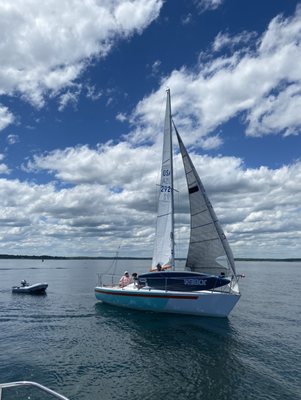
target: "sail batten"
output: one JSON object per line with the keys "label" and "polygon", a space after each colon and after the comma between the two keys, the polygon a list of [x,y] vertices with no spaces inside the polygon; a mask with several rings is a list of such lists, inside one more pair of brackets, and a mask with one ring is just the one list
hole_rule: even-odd
{"label": "sail batten", "polygon": [[158,215],[157,218],[159,218],[167,216],[171,214],[172,213],[165,213],[167,214]]}
{"label": "sail batten", "polygon": [[199,243],[208,242],[216,240],[219,240],[219,237],[215,237],[217,238],[203,239],[205,240],[194,241],[189,242],[193,244]]}
{"label": "sail batten", "polygon": [[200,214],[201,214],[207,211],[207,209],[206,209],[199,211],[193,214],[191,214],[192,217],[197,215]]}
{"label": "sail batten", "polygon": [[192,227],[192,229],[194,229],[210,225],[214,225],[215,222],[217,222],[217,221],[213,221],[211,222],[210,222],[200,225]]}

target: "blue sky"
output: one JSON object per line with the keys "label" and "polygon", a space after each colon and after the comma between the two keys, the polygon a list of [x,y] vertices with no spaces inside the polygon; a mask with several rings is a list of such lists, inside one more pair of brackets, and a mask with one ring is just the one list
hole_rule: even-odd
{"label": "blue sky", "polygon": [[[301,257],[301,164],[300,157],[301,97],[301,3],[297,1],[266,0],[247,2],[239,0],[89,0],[50,0],[45,4],[36,0],[2,0],[0,6],[0,245],[0,253],[19,254],[82,255],[112,255],[120,245],[120,255],[151,256],[156,214],[156,188],[160,163],[166,87],[171,89],[173,116],[184,141],[188,147],[236,257]],[[177,154],[175,162],[179,191],[176,201],[177,256],[185,255],[189,233],[185,187],[181,173],[181,162]]]}

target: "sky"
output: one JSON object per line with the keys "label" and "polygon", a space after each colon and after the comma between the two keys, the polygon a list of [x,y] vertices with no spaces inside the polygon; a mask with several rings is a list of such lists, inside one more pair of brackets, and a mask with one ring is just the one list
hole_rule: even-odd
{"label": "sky", "polygon": [[[47,0],[0,0],[0,254],[80,256],[112,256],[118,251],[120,256],[151,257],[153,249],[166,92],[170,87],[173,118],[201,178],[231,246],[235,257],[292,258],[301,256],[301,2],[292,0]],[[185,257],[189,236],[189,219],[185,183],[178,151],[174,138],[175,163],[176,257]]]}

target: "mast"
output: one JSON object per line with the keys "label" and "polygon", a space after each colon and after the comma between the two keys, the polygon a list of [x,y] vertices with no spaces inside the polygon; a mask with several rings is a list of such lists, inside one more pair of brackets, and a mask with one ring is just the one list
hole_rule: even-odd
{"label": "mast", "polygon": [[153,260],[152,261],[152,268],[156,267],[158,263],[162,265],[171,265],[173,269],[175,265],[174,258],[174,194],[173,171],[173,160],[172,137],[171,103],[170,98],[170,90],[167,89],[166,107],[164,125],[163,144],[161,169],[160,188],[158,202],[158,208],[155,239]]}
{"label": "mast", "polygon": [[171,262],[172,268],[174,271],[175,267],[175,260],[174,249],[175,245],[174,240],[174,186],[173,163],[173,154],[172,131],[172,124],[171,107],[170,90],[169,88],[166,90],[167,94],[167,98],[166,113],[168,117],[169,141],[170,139],[170,161],[171,183],[171,230],[170,234],[171,246]]}

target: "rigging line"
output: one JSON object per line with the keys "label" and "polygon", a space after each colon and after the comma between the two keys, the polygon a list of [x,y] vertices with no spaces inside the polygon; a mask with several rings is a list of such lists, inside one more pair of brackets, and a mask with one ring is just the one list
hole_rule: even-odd
{"label": "rigging line", "polygon": [[115,256],[112,261],[112,262],[105,272],[102,274],[108,274],[108,273],[114,266],[113,272],[112,270],[113,274],[111,275],[115,275],[115,273],[117,265],[118,258],[120,247],[121,249],[122,242],[121,242],[117,249],[116,254],[115,252]]}

